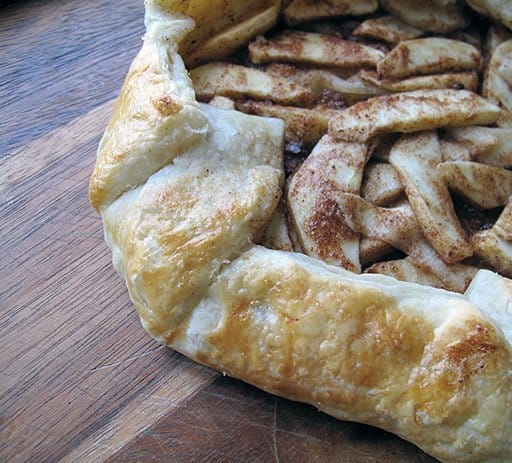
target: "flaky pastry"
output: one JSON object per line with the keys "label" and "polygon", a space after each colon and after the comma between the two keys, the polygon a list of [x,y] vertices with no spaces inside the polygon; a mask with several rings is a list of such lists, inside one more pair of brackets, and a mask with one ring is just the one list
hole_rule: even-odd
{"label": "flaky pastry", "polygon": [[[259,245],[271,221],[279,228],[278,207],[284,186],[283,154],[284,124],[281,120],[260,117],[198,103],[180,53],[192,61],[202,59],[201,44],[211,44],[217,22],[207,20],[222,8],[228,9],[221,28],[235,28],[271,7],[286,8],[281,2],[193,1],[153,0],[146,3],[146,33],[141,51],[134,60],[98,152],[97,162],[90,184],[90,200],[102,216],[106,241],[111,249],[115,268],[124,278],[143,325],[154,338],[201,363],[283,397],[306,402],[338,418],[370,424],[398,434],[444,462],[503,462],[512,460],[512,342],[511,319],[512,281],[481,269],[464,295],[374,274],[358,275],[299,253],[272,250]],[[331,201],[333,207],[340,207],[341,198],[348,211],[346,220],[363,224],[380,217],[380,209],[351,194],[354,183],[362,183],[362,171],[351,157],[337,164],[319,150],[316,163],[328,164],[340,193],[336,198],[324,197],[321,189],[310,204],[295,204],[296,220],[316,201]],[[458,124],[463,117],[483,124],[496,111],[490,103],[475,99],[466,113],[458,106],[468,98],[466,93],[453,94],[453,100],[444,101],[437,90],[416,92],[400,101],[426,117],[428,130],[434,126],[422,104],[431,98],[447,111],[442,117]],[[392,97],[382,96],[373,107],[377,126],[359,128],[356,113],[335,119],[330,128],[331,136],[343,139],[342,146],[357,146],[365,159],[369,154],[369,137],[378,134],[383,105]],[[414,124],[399,114],[394,124],[407,132]],[[317,181],[313,170],[308,178],[297,179],[292,188]],[[302,4],[294,1],[286,11],[290,21],[296,21],[292,6]],[[397,209],[396,217],[410,217],[409,208]],[[198,32],[194,22],[209,26]],[[343,258],[350,258],[351,241]],[[355,255],[353,265],[360,265]]]}

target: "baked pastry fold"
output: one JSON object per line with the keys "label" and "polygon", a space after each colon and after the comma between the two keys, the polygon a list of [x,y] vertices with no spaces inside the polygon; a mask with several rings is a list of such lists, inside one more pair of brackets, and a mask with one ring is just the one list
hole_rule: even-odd
{"label": "baked pastry fold", "polygon": [[[144,327],[153,337],[199,362],[281,396],[311,404],[337,418],[371,424],[395,433],[445,462],[503,462],[512,460],[512,416],[511,281],[482,269],[465,295],[398,281],[382,275],[357,275],[297,253],[271,250],[258,245],[279,202],[284,182],[283,156],[284,122],[198,104],[177,48],[193,25],[192,20],[149,1],[146,6],[146,34],[142,50],[134,61],[100,147],[90,187],[91,202],[101,212],[106,240],[112,251],[114,266],[124,279]],[[488,294],[491,284],[499,289],[499,298]]]}

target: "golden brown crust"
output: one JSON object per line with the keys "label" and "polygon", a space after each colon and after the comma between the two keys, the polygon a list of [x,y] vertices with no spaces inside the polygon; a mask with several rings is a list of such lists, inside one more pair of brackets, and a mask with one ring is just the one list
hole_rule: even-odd
{"label": "golden brown crust", "polygon": [[[254,384],[270,392],[310,403],[337,417],[372,424],[399,434],[445,462],[500,462],[512,460],[512,369],[511,330],[499,329],[511,299],[509,290],[500,299],[484,297],[487,280],[480,286],[476,277],[467,296],[402,282],[380,275],[357,275],[301,255],[256,246],[278,206],[283,186],[282,148],[284,129],[282,121],[260,118],[198,104],[176,48],[190,22],[150,2],[147,6],[147,33],[143,50],[135,61],[99,151],[98,163],[91,179],[91,201],[100,210],[115,267],[122,274],[145,328],[156,338],[200,362]],[[210,2],[157,1],[174,12],[192,14],[200,25],[215,11]],[[349,210],[347,217],[363,226],[364,200],[348,193],[360,188],[359,173],[356,187],[347,180],[339,199]],[[235,24],[255,13],[247,2],[219,2],[230,11]],[[213,31],[205,27],[186,42],[207,39]],[[494,108],[477,101],[475,106],[494,120]],[[375,205],[371,211],[375,225],[387,219]],[[368,153],[370,144],[345,142],[343,146],[357,146]],[[494,284],[509,288],[506,279],[494,275]],[[509,233],[508,215],[498,233]],[[393,214],[408,218],[408,211],[396,209]],[[403,236],[388,237],[395,244],[405,241]],[[141,128],[137,137],[129,137],[135,127]]]}
{"label": "golden brown crust", "polygon": [[[382,427],[414,442],[443,461],[502,461],[510,456],[510,378],[511,352],[501,333],[464,297],[419,286],[394,282],[382,276],[357,276],[296,254],[288,254],[255,247],[227,266],[215,281],[174,347],[207,365],[250,382],[268,391],[296,400],[306,401],[339,418],[359,421]],[[497,428],[484,430],[490,423]]]}
{"label": "golden brown crust", "polygon": [[150,23],[143,46],[132,64],[114,109],[112,117],[100,143],[97,162],[90,182],[89,197],[93,206],[98,210],[114,201],[124,192],[145,182],[152,173],[166,165],[186,147],[196,144],[205,138],[207,129],[207,121],[199,108],[181,60],[168,64],[164,46],[174,47],[193,26],[193,22],[188,18],[175,19],[171,28],[166,15],[160,15]]}
{"label": "golden brown crust", "polygon": [[[237,256],[260,238],[280,198],[282,182],[282,121],[268,120],[243,115],[204,106],[203,110],[209,124],[209,133],[204,142],[185,150],[175,162],[156,172],[141,186],[124,195],[102,211],[107,239],[114,250],[114,264],[127,281],[128,288],[146,328],[154,335],[171,343],[181,322],[189,317],[195,305],[201,300],[213,277],[225,263]],[[240,152],[233,150],[234,145]]]}

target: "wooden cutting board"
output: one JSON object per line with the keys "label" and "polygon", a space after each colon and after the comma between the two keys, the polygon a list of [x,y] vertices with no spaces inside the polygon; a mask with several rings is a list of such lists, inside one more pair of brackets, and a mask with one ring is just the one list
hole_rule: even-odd
{"label": "wooden cutting board", "polygon": [[143,28],[143,0],[128,0],[18,2],[0,8],[0,128],[0,442],[0,461],[69,462],[107,461],[112,462],[394,462],[435,462],[418,449],[389,434],[366,426],[337,421],[308,406],[280,399],[198,365],[156,343],[142,329],[120,277],[115,274],[102,235],[101,222],[87,202],[87,184],[95,159],[95,150],[128,67],[139,46]]}

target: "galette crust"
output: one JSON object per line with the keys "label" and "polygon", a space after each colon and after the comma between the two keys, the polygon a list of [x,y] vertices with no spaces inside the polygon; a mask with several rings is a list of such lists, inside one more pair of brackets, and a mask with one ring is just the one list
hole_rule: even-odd
{"label": "galette crust", "polygon": [[[399,281],[380,275],[357,275],[300,254],[268,249],[257,245],[278,206],[283,188],[283,122],[198,104],[177,46],[181,43],[191,46],[193,23],[181,13],[191,14],[200,25],[208,12],[193,7],[196,2],[163,1],[146,3],[146,34],[142,49],[133,63],[112,117],[99,148],[98,159],[90,184],[90,200],[102,215],[106,240],[112,251],[114,266],[124,278],[143,325],[153,337],[201,363],[278,395],[312,404],[335,417],[375,425],[397,434],[445,462],[503,462],[512,460],[512,362],[510,310],[512,289],[510,281],[486,270],[479,273],[465,295]],[[222,2],[243,20],[251,15],[247,2]],[[500,298],[488,293],[491,284],[500,289]],[[176,6],[189,4],[187,11],[169,12]]]}

